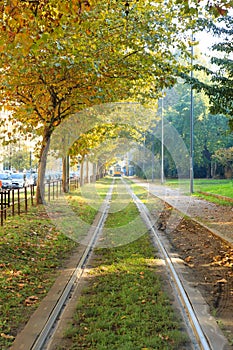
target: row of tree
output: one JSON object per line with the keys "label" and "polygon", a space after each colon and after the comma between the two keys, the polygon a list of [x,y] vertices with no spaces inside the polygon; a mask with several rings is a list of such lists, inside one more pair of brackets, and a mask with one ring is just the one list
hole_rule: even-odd
{"label": "row of tree", "polygon": [[[229,119],[224,114],[211,114],[208,97],[203,93],[195,93],[193,98],[194,112],[193,138],[194,150],[194,177],[199,178],[223,177],[232,178],[233,164],[233,135],[228,126]],[[190,141],[191,137],[190,118],[190,107],[191,101],[190,86],[181,81],[170,90],[166,92],[166,96],[160,100],[160,105],[159,109],[160,121],[157,125],[161,124],[162,113],[166,121],[175,127],[187,148],[187,155],[190,155]],[[165,146],[164,153],[164,168],[165,176],[170,177],[177,177],[177,170],[171,155]],[[154,143],[154,154],[161,156],[161,140],[156,139]],[[152,151],[151,135],[149,135],[146,142]]]}
{"label": "row of tree", "polygon": [[[205,18],[198,21],[200,29],[208,31],[217,38],[216,42],[212,46],[212,52],[209,64],[198,62],[194,64],[194,74],[190,75],[180,74],[191,86],[196,92],[194,100],[194,144],[195,148],[194,167],[194,174],[198,177],[221,177],[232,178],[233,174],[233,91],[233,63],[232,59],[233,45],[233,19],[232,15],[221,16],[214,20]],[[179,128],[187,145],[191,144],[187,139],[188,134],[187,125],[187,116],[185,114],[188,92],[186,87],[182,86],[183,92],[176,91],[180,97],[180,103],[176,104],[166,112],[167,117]],[[177,118],[177,114],[184,114],[184,118]],[[183,119],[183,126],[178,122]],[[170,112],[175,108],[175,113]]]}
{"label": "row of tree", "polygon": [[[170,90],[166,90],[166,95],[163,99],[163,117],[177,129],[189,152],[190,152],[191,135],[190,121],[191,109],[191,94],[190,87],[196,92],[193,99],[194,111],[193,139],[194,143],[194,177],[221,177],[232,178],[233,172],[233,90],[233,66],[232,62],[233,42],[233,17],[229,15],[227,16],[221,16],[216,19],[203,19],[198,21],[201,30],[206,30],[217,37],[217,41],[212,47],[212,55],[209,63],[194,57],[193,74],[181,73],[182,80],[178,81],[176,85]],[[165,147],[165,175],[169,177],[177,177],[177,172],[176,165],[167,149]],[[153,146],[157,155],[161,152],[161,143],[158,139]],[[146,144],[152,149],[151,135],[147,136]],[[146,176],[150,176],[151,170],[149,165]]]}
{"label": "row of tree", "polygon": [[[43,188],[47,155],[49,151],[51,138],[57,128],[71,116],[76,115],[75,123],[62,129],[64,134],[60,141],[65,142],[69,128],[79,128],[78,137],[93,129],[97,130],[99,126],[109,124],[106,113],[80,113],[88,108],[105,103],[115,103],[119,101],[137,101],[145,105],[149,105],[160,97],[164,89],[174,86],[179,76],[187,74],[190,69],[190,31],[199,30],[198,19],[201,15],[205,17],[223,15],[231,6],[231,1],[219,1],[215,7],[209,1],[204,6],[202,1],[159,0],[151,2],[139,0],[135,1],[39,0],[3,0],[0,6],[0,31],[1,103],[4,108],[10,110],[9,122],[21,133],[27,134],[28,138],[40,137],[37,143],[38,163],[38,175],[37,202],[41,203],[43,199]],[[122,111],[120,116],[112,118],[111,123],[113,130],[118,125],[132,124]],[[133,129],[147,127],[149,120],[138,113]],[[83,152],[83,144],[77,141],[74,153],[89,152],[90,146],[88,141],[87,149]],[[17,134],[13,128],[12,133],[7,132],[7,138],[13,139]],[[102,139],[102,131],[100,131],[100,143]]]}

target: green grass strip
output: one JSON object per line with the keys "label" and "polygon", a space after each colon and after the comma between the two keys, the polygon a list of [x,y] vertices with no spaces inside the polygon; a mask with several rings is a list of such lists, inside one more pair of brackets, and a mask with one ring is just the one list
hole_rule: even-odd
{"label": "green grass strip", "polygon": [[[91,269],[89,282],[78,302],[75,314],[72,323],[66,331],[64,348],[61,344],[60,349],[73,350],[87,349],[92,350],[165,350],[182,349],[187,339],[181,328],[181,322],[173,308],[172,301],[164,291],[164,286],[156,264],[160,261],[155,258],[155,250],[147,233],[142,235],[128,244],[110,248],[99,248],[95,250],[96,256],[93,268]],[[118,228],[125,226],[139,215],[133,202],[123,202],[127,197],[121,194],[119,186],[115,200],[123,199],[122,210],[111,213],[106,222],[106,226]],[[115,203],[111,205],[115,208]]]}
{"label": "green grass strip", "polygon": [[[221,179],[194,179],[194,191],[195,193],[199,191],[206,192],[219,195],[224,196],[231,198],[233,198],[233,180]],[[181,179],[183,180],[172,180],[168,179],[164,185],[176,188],[177,188],[183,184],[188,186],[189,184],[189,180]]]}
{"label": "green grass strip", "polygon": [[50,222],[42,206],[37,208],[31,208],[27,215],[18,216],[8,219],[4,226],[0,228],[0,348],[5,350],[9,348],[18,330],[23,327],[32,313],[39,304],[40,300],[46,295],[57,275],[58,269],[74,247],[75,243],[59,232],[56,229]]}
{"label": "green grass strip", "polygon": [[145,235],[131,244],[113,249],[101,249],[97,251],[97,266],[93,268],[91,281],[82,296],[78,303],[75,316],[72,324],[66,332],[66,337],[72,339],[72,345],[65,350],[74,350],[84,349],[95,350],[137,350],[148,349],[164,350],[181,349],[185,342],[185,337],[181,330],[179,319],[175,315],[169,298],[163,291],[160,277],[156,273],[156,261],[151,243],[147,235]]}

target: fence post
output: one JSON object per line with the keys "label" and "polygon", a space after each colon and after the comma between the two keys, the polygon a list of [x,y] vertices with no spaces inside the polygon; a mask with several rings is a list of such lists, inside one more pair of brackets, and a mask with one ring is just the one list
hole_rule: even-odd
{"label": "fence post", "polygon": [[3,226],[3,221],[4,217],[3,216],[4,212],[3,214],[3,193],[1,189],[1,226]]}
{"label": "fence post", "polygon": [[4,194],[4,218],[6,221],[7,211],[6,213],[7,199],[7,195],[6,197],[7,193],[5,189]]}
{"label": "fence post", "polygon": [[15,212],[15,207],[14,194],[14,192],[15,194],[14,189],[12,189],[12,216],[14,216]]}
{"label": "fence post", "polygon": [[17,189],[17,195],[18,199],[17,197],[18,207],[18,215],[20,215],[20,191],[21,190]]}
{"label": "fence post", "polygon": [[50,180],[48,183],[48,202],[50,202]]}
{"label": "fence post", "polygon": [[10,207],[10,196],[11,190],[8,190],[8,207]]}
{"label": "fence post", "polygon": [[30,185],[30,191],[31,201],[31,205],[33,205],[33,201],[34,191],[34,185]]}
{"label": "fence post", "polygon": [[27,213],[28,209],[27,194],[27,188],[25,185],[24,190],[25,204],[25,210]]}
{"label": "fence post", "polygon": [[54,180],[52,183],[52,197],[54,201],[55,193],[54,188],[55,184]]}

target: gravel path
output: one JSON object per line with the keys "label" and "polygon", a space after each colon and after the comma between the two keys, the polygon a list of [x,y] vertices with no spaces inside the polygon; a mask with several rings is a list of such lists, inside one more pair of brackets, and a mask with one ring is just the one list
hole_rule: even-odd
{"label": "gravel path", "polygon": [[214,232],[221,236],[224,239],[233,244],[233,202],[231,206],[224,206],[215,204],[207,201],[203,199],[200,199],[194,196],[185,195],[181,190],[175,190],[168,187],[157,184],[143,182],[139,180],[135,179],[135,182],[140,185],[147,188],[150,192],[163,199],[170,204],[176,208],[185,215],[187,215],[199,222],[210,228]]}

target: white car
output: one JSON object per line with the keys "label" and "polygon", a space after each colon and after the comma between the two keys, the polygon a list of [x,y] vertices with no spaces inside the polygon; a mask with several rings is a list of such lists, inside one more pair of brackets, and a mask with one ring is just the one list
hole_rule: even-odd
{"label": "white car", "polygon": [[26,186],[26,174],[24,173],[12,173],[11,177],[12,181],[12,188],[15,189],[22,188]]}
{"label": "white car", "polygon": [[5,189],[11,189],[12,187],[12,180],[10,174],[6,173],[0,173],[0,184],[1,184],[0,188]]}

